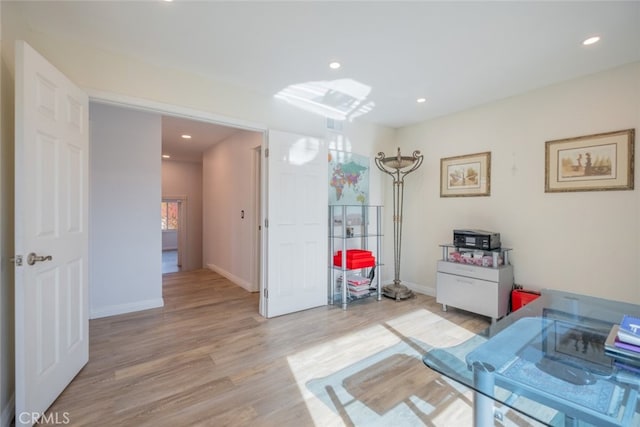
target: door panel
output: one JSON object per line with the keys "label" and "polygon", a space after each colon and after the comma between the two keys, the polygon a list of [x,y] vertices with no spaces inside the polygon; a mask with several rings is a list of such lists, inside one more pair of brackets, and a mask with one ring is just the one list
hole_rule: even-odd
{"label": "door panel", "polygon": [[[15,417],[17,425],[31,425],[33,414],[42,414],[88,361],[88,260],[87,220],[88,216],[88,96],[27,44],[19,41],[16,45],[16,138],[15,161],[15,253],[23,256],[23,263],[15,266],[16,366],[16,414],[26,413],[30,416]],[[52,257],[31,264],[27,262],[29,253]]]}
{"label": "door panel", "polygon": [[268,137],[267,177],[268,185],[267,216],[269,223],[267,230],[267,284],[268,293],[266,316],[272,317],[327,304],[327,228],[328,172],[326,142],[320,139],[270,130]]}

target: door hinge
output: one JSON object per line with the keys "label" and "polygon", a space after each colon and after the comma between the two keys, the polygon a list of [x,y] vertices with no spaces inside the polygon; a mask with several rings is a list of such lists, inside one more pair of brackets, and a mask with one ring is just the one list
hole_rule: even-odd
{"label": "door hinge", "polygon": [[264,288],[264,297],[267,298],[268,298],[268,289],[266,288]]}
{"label": "door hinge", "polygon": [[269,157],[269,150],[267,147],[265,150],[265,157]]}
{"label": "door hinge", "polygon": [[264,224],[265,228],[268,228],[269,224],[268,219],[265,219],[265,226]]}
{"label": "door hinge", "polygon": [[16,266],[22,266],[23,264],[23,259],[22,255],[16,255],[16,256],[9,259],[9,261],[15,263]]}

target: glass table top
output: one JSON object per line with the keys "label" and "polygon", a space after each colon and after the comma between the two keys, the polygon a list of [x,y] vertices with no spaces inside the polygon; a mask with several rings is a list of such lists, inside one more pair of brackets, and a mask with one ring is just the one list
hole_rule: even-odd
{"label": "glass table top", "polygon": [[[640,409],[638,405],[638,391],[640,387],[640,369],[634,370],[634,364],[622,366],[605,352],[604,344],[614,324],[620,323],[623,315],[640,316],[640,305],[614,301],[546,289],[540,297],[492,325],[483,332],[454,347],[430,350],[423,358],[425,365],[443,375],[471,388],[479,399],[487,397],[544,424],[572,425],[576,421],[583,425],[610,426],[640,426]],[[476,424],[493,426],[493,413],[489,410],[489,420],[476,418]]]}

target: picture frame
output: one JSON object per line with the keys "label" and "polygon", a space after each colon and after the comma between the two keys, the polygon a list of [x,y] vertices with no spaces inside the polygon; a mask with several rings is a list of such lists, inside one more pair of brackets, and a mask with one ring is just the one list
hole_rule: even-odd
{"label": "picture frame", "polygon": [[440,159],[440,197],[463,197],[486,196],[490,196],[491,156],[491,152],[482,152],[478,153],[445,158]]}
{"label": "picture frame", "polygon": [[634,162],[635,128],[617,131],[549,141],[545,142],[545,192],[605,191],[610,190],[634,190]]}

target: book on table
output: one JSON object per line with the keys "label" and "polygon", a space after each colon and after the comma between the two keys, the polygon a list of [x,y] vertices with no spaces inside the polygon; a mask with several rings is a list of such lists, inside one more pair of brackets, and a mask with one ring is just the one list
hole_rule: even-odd
{"label": "book on table", "polygon": [[619,325],[613,325],[609,334],[605,341],[604,346],[605,354],[620,362],[640,368],[640,347],[620,341],[618,337]]}
{"label": "book on table", "polygon": [[619,369],[621,369],[632,372],[636,374],[640,375],[640,366],[638,366],[631,364],[626,363],[623,361],[614,360],[613,365]]}
{"label": "book on table", "polygon": [[633,345],[640,346],[640,317],[637,317],[628,315],[624,315],[620,324],[617,335],[620,341]]}
{"label": "book on table", "polygon": [[628,315],[624,315],[619,327],[619,330],[629,334],[631,334],[639,338],[640,338],[640,317],[632,316]]}
{"label": "book on table", "polygon": [[615,346],[619,348],[631,351],[638,354],[640,357],[640,346],[621,341],[617,336],[615,337],[614,346]]}

